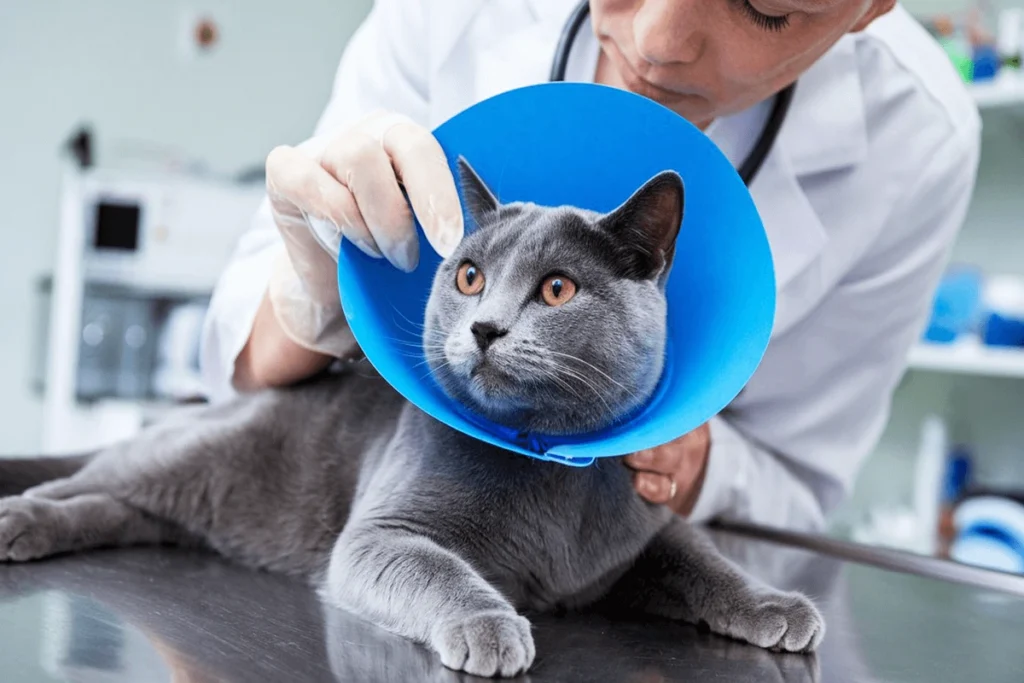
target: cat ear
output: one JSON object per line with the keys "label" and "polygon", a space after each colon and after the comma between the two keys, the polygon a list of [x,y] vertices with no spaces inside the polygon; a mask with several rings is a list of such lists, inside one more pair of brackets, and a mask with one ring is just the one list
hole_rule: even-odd
{"label": "cat ear", "polygon": [[464,204],[474,222],[479,226],[485,225],[488,214],[498,211],[500,207],[499,201],[465,158],[460,155],[457,161]]}
{"label": "cat ear", "polygon": [[599,225],[616,238],[622,248],[622,256],[627,273],[633,277],[662,279],[671,266],[675,251],[675,244],[683,217],[684,203],[684,189],[681,177],[675,171],[663,171],[649,180],[621,205],[600,220]]}

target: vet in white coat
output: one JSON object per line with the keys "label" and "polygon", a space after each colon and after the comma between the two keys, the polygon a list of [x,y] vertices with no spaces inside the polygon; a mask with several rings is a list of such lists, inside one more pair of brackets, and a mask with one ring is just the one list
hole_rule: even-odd
{"label": "vet in white coat", "polygon": [[[891,393],[905,368],[905,359],[924,323],[934,289],[970,202],[979,154],[980,124],[977,110],[941,50],[907,12],[898,7],[862,32],[845,36],[800,78],[787,120],[751,191],[769,236],[777,273],[778,305],[772,340],[760,368],[736,401],[711,423],[711,449],[704,486],[691,518],[699,521],[720,517],[807,529],[821,527],[826,513],[840,501],[887,422]],[[379,108],[402,112],[429,129],[476,102],[507,89],[546,81],[558,35],[577,0],[378,0],[342,55],[331,97],[314,134],[324,134]],[[203,338],[202,365],[214,401],[230,395],[234,360],[246,341],[281,241],[264,203],[216,288]],[[736,165],[743,160],[760,131],[770,102],[714,122],[707,133]],[[566,80],[591,81],[599,50],[587,25],[574,46]]]}

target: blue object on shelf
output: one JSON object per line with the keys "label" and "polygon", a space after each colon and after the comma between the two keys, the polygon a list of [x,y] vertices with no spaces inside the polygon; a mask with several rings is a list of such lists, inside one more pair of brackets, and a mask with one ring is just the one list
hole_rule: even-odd
{"label": "blue object on shelf", "polygon": [[956,340],[961,334],[971,331],[976,324],[980,308],[983,280],[981,273],[976,269],[968,267],[956,267],[948,270],[941,280],[933,300],[931,317],[924,334],[926,340],[933,343],[948,343]]}
{"label": "blue object on shelf", "polygon": [[1024,281],[1014,276],[991,276],[986,283],[982,298],[983,319],[981,327],[981,339],[985,345],[1001,347],[1024,347]]}
{"label": "blue object on shelf", "polygon": [[1008,317],[995,313],[990,313],[985,320],[982,333],[982,340],[985,345],[999,347],[1024,347],[1024,320],[1013,317]]}
{"label": "blue object on shelf", "polygon": [[950,558],[963,563],[1007,572],[1024,573],[1024,506],[1015,500],[996,495],[987,495],[967,499],[959,504],[954,513],[954,526],[959,529],[950,549]]}
{"label": "blue object on shelf", "polygon": [[943,488],[943,502],[952,502],[957,500],[966,490],[969,484],[972,470],[972,463],[970,454],[965,447],[959,446],[952,451],[947,462],[946,473]]}
{"label": "blue object on shelf", "polygon": [[451,118],[434,131],[454,175],[458,156],[463,155],[503,201],[529,200],[542,205],[572,205],[606,213],[620,204],[645,182],[661,171],[673,169],[683,177],[686,194],[684,216],[673,269],[668,281],[668,338],[665,369],[653,397],[627,421],[599,432],[570,437],[523,433],[486,421],[446,395],[427,371],[416,330],[423,323],[425,306],[440,259],[427,242],[419,225],[420,257],[419,267],[408,275],[342,241],[337,272],[342,305],[356,339],[374,368],[403,396],[430,416],[472,437],[529,456],[576,466],[590,465],[597,457],[622,455],[669,442],[704,423],[732,401],[756,370],[767,346],[774,322],[776,289],[771,249],[750,193],[729,161],[705,134],[674,112],[642,96],[606,86],[565,82],[541,84],[508,91],[478,103]]}
{"label": "blue object on shelf", "polygon": [[998,524],[978,524],[967,529],[954,540],[950,552],[951,558],[959,562],[992,570],[1019,574],[1024,573],[1024,546],[1017,537]]}
{"label": "blue object on shelf", "polygon": [[993,79],[997,74],[1001,65],[1001,60],[995,46],[991,45],[978,45],[973,50],[973,68],[972,77],[975,82],[985,81]]}

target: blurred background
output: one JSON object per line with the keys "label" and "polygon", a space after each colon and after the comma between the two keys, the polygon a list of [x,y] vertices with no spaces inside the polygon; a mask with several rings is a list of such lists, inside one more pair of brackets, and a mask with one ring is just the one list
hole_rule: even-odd
{"label": "blurred background", "polygon": [[[0,3],[0,202],[5,214],[0,265],[0,454],[76,451],[129,435],[173,406],[199,398],[196,351],[205,303],[221,267],[263,194],[262,162],[271,147],[307,138],[325,104],[346,41],[370,8],[371,0],[291,0],[287,5],[269,0],[188,2],[109,0]],[[937,293],[932,321],[910,360],[885,435],[856,482],[853,495],[833,516],[831,534],[1024,574],[1024,212],[1024,75],[1020,65],[1024,39],[1024,1],[911,0],[903,3],[941,42],[983,112],[984,138],[978,188],[948,274]]]}

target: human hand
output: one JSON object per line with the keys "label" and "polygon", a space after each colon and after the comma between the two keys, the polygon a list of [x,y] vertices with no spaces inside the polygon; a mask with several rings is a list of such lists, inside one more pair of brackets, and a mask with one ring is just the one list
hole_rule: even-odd
{"label": "human hand", "polygon": [[678,514],[687,515],[692,512],[703,484],[710,450],[710,428],[706,423],[696,429],[671,442],[658,447],[631,454],[624,459],[626,465],[634,470],[634,487],[643,498],[655,504],[666,504]]}
{"label": "human hand", "polygon": [[401,271],[413,271],[419,260],[419,243],[413,220],[414,211],[430,244],[443,258],[450,255],[464,236],[463,216],[455,182],[439,143],[430,132],[400,114],[379,111],[338,133],[313,139],[297,147],[279,146],[269,154],[266,162],[267,190],[271,215],[285,242],[286,257],[278,260],[268,294],[280,324],[295,341],[308,348],[333,352],[332,337],[347,335],[337,290],[336,263],[342,236],[373,258],[385,258]]}

